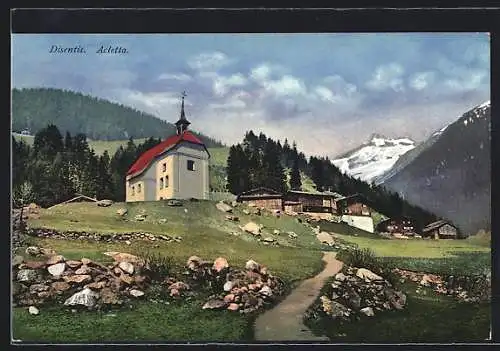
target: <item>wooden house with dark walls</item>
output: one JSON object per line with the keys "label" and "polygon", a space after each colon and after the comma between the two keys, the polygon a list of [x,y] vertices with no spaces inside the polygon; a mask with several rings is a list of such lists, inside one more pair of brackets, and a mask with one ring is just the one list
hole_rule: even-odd
{"label": "wooden house with dark walls", "polygon": [[430,237],[436,239],[456,239],[460,237],[460,233],[459,229],[450,222],[446,220],[440,220],[429,224],[423,228],[422,233],[422,237]]}
{"label": "wooden house with dark walls", "polygon": [[392,235],[396,234],[400,234],[408,236],[412,236],[416,234],[416,226],[412,218],[406,217],[401,217],[399,218],[390,218],[382,221],[378,223],[376,227],[376,231],[380,233],[388,233]]}
{"label": "wooden house with dark walls", "polygon": [[283,210],[283,195],[275,190],[263,187],[259,187],[239,194],[236,199],[237,202],[243,203],[248,205],[271,210]]}

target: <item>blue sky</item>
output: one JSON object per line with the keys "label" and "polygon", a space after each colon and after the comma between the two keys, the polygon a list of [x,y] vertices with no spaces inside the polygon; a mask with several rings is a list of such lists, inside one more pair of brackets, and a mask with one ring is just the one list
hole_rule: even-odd
{"label": "blue sky", "polygon": [[[374,33],[332,34],[217,34],[63,35],[15,34],[12,40],[12,87],[52,87],[72,90],[104,98],[140,109],[172,122],[178,118],[181,92],[187,90],[186,111],[194,129],[229,143],[240,142],[246,130],[262,131],[273,138],[296,140],[299,147],[307,153],[334,156],[363,142],[374,132],[391,137],[406,136],[421,142],[434,131],[453,121],[470,108],[490,99],[490,53],[489,36],[485,33]],[[52,45],[67,47],[80,45],[86,48],[87,54],[52,54],[48,51]],[[126,47],[129,54],[95,54],[101,44]]]}

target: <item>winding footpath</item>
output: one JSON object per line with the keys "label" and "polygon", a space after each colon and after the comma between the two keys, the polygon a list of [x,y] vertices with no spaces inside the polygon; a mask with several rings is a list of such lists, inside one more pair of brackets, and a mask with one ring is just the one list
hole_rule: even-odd
{"label": "winding footpath", "polygon": [[324,252],[323,260],[326,264],[325,268],[317,275],[304,281],[288,296],[280,303],[272,309],[265,312],[256,319],[254,329],[254,333],[256,341],[328,341],[328,337],[319,337],[314,335],[303,323],[303,318],[304,314],[308,308],[317,298],[326,279],[336,274],[341,270],[343,263],[335,258],[335,252]]}

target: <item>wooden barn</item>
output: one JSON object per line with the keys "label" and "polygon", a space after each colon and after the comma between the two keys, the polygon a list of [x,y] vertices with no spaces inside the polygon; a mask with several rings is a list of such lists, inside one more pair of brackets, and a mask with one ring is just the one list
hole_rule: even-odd
{"label": "wooden barn", "polygon": [[379,223],[376,228],[376,231],[380,233],[401,234],[409,236],[415,235],[415,226],[414,222],[411,218],[405,217],[399,218],[390,218]]}
{"label": "wooden barn", "polygon": [[284,199],[286,208],[290,209],[295,208],[294,212],[303,212],[326,213],[336,213],[336,203],[335,201],[338,196],[338,194],[330,192],[324,192],[312,193],[308,192],[291,190],[287,192]]}
{"label": "wooden barn", "polygon": [[456,227],[450,222],[446,220],[440,220],[429,224],[423,228],[422,233],[422,237],[432,237],[436,239],[457,239],[459,236],[459,231],[457,227]]}
{"label": "wooden barn", "polygon": [[360,194],[356,194],[345,197],[336,199],[336,206],[337,214],[340,215],[363,216],[371,216],[372,210],[368,205],[368,201]]}
{"label": "wooden barn", "polygon": [[252,206],[274,210],[283,210],[283,195],[280,193],[274,190],[262,187],[254,189],[242,193],[237,196],[236,201],[242,203]]}

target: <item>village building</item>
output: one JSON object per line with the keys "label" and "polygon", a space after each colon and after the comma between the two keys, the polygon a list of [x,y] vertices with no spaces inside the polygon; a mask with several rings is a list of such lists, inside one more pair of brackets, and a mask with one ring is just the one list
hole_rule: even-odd
{"label": "village building", "polygon": [[336,199],[342,196],[341,195],[333,192],[317,192],[315,193],[302,191],[290,190],[285,194],[284,201],[285,211],[313,213],[328,213],[332,214],[336,213]]}
{"label": "village building", "polygon": [[407,236],[415,236],[416,232],[414,221],[410,218],[406,217],[402,217],[398,218],[390,218],[382,221],[378,223],[376,227],[376,231],[380,233],[388,233],[392,235],[399,234]]}
{"label": "village building", "polygon": [[176,124],[176,134],[168,138],[156,146],[143,153],[133,164],[128,171],[126,177],[126,202],[149,201],[155,201],[167,199],[209,199],[209,161],[210,155],[204,143],[188,130],[190,123],[185,116],[184,101],[185,94],[183,92],[180,117]]}
{"label": "village building", "polygon": [[272,210],[283,210],[283,195],[277,191],[263,187],[258,188],[254,189],[241,193],[237,196],[236,201],[250,206],[254,206],[260,208],[264,208]]}
{"label": "village building", "polygon": [[349,225],[371,233],[375,232],[374,223],[372,217],[372,209],[368,206],[368,202],[361,194],[356,194],[344,197],[343,197],[336,200],[336,205],[337,215],[341,217],[341,221]]}
{"label": "village building", "polygon": [[450,222],[446,220],[440,220],[429,224],[423,228],[422,233],[422,237],[430,237],[436,239],[457,239],[460,233],[457,227],[456,227]]}

